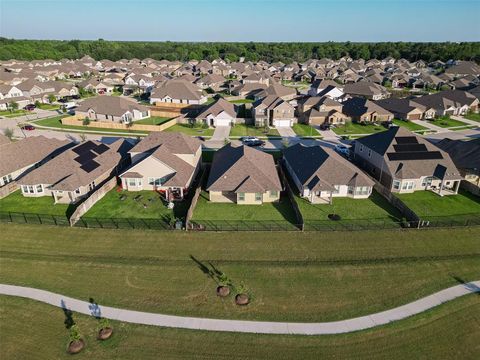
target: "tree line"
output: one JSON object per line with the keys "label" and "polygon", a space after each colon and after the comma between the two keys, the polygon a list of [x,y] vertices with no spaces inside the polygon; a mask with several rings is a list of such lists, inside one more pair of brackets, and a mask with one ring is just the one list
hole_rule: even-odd
{"label": "tree line", "polygon": [[140,42],[108,41],[101,39],[92,41],[80,40],[61,41],[57,40],[21,40],[0,38],[0,60],[16,59],[20,60],[51,59],[57,60],[65,58],[76,59],[88,55],[97,60],[108,59],[113,61],[136,58],[140,59],[151,58],[158,60],[166,59],[170,61],[209,60],[220,58],[230,61],[238,61],[241,57],[248,61],[260,61],[289,63],[322,58],[338,59],[344,56],[367,59],[375,58],[382,59],[390,56],[396,58],[404,58],[410,61],[423,60],[429,62],[437,60],[446,61],[450,59],[469,60],[480,62],[480,42],[467,42],[455,43],[451,42],[435,43],[400,42],[362,43],[346,42],[294,43],[265,43],[251,42],[247,43],[167,42]]}

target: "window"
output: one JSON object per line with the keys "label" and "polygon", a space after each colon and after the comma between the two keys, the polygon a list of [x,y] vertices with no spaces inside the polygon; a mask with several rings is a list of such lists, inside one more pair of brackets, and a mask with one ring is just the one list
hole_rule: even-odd
{"label": "window", "polygon": [[149,185],[159,186],[164,182],[164,178],[157,178],[149,177],[148,180]]}
{"label": "window", "polygon": [[43,193],[43,188],[42,184],[40,184],[36,186],[36,192],[39,193]]}
{"label": "window", "polygon": [[34,187],[32,186],[28,186],[28,192],[33,194],[34,192]]}
{"label": "window", "polygon": [[354,187],[352,186],[348,186],[348,194],[353,195],[354,191]]}
{"label": "window", "polygon": [[262,194],[260,193],[255,193],[255,201],[261,201],[262,199]]}
{"label": "window", "polygon": [[356,194],[359,195],[368,195],[370,192],[370,188],[367,186],[363,186],[361,187],[357,187],[356,190]]}
{"label": "window", "polygon": [[244,201],[245,199],[245,193],[238,193],[238,200],[240,201]]}
{"label": "window", "polygon": [[412,181],[406,181],[402,183],[402,190],[412,190],[414,187],[414,182]]}
{"label": "window", "polygon": [[270,197],[273,198],[278,197],[278,191],[274,190],[273,190],[271,191],[270,192]]}
{"label": "window", "polygon": [[400,181],[396,180],[394,180],[393,183],[393,189],[398,190],[400,189]]}
{"label": "window", "polygon": [[79,188],[75,190],[76,195],[77,194],[80,194],[80,188]]}
{"label": "window", "polygon": [[128,180],[128,186],[132,186],[132,187],[136,186],[136,179],[134,178],[130,178],[126,180]]}
{"label": "window", "polygon": [[28,193],[28,187],[26,185],[22,185],[22,191],[24,194]]}
{"label": "window", "polygon": [[334,185],[334,190],[331,192],[334,194],[338,194],[340,189],[340,185]]}

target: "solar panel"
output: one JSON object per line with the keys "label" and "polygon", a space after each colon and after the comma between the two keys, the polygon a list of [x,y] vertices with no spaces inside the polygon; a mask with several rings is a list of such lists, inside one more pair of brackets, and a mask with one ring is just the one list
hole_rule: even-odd
{"label": "solar panel", "polygon": [[404,137],[395,137],[397,144],[413,144],[418,143],[418,141],[416,137],[412,136],[408,136]]}
{"label": "solar panel", "polygon": [[82,153],[74,159],[76,161],[81,164],[83,164],[93,159],[98,156],[90,150],[87,151]]}
{"label": "solar panel", "polygon": [[426,151],[424,152],[405,152],[391,153],[387,153],[388,158],[392,161],[409,160],[425,160],[444,159],[439,151],[432,151],[430,152]]}
{"label": "solar panel", "polygon": [[95,169],[100,166],[98,163],[93,160],[90,161],[82,165],[80,168],[88,173],[89,173]]}
{"label": "solar panel", "polygon": [[396,152],[426,152],[428,151],[427,147],[423,144],[417,144],[407,144],[393,145],[394,148]]}
{"label": "solar panel", "polygon": [[79,155],[85,152],[95,148],[97,145],[94,143],[90,141],[88,141],[72,149],[75,153],[79,154]]}
{"label": "solar panel", "polygon": [[109,147],[104,144],[100,144],[96,147],[95,151],[97,154],[101,154],[109,150]]}

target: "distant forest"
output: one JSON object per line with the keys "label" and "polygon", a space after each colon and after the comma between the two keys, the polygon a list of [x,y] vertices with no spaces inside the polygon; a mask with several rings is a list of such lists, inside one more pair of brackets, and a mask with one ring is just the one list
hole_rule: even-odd
{"label": "distant forest", "polygon": [[469,60],[480,62],[480,42],[450,43],[452,42],[438,43],[388,42],[378,43],[329,42],[317,43],[239,43],[145,42],[130,42],[98,40],[93,41],[75,40],[68,41],[50,40],[19,40],[0,38],[0,60],[16,59],[21,60],[50,59],[58,60],[64,58],[75,59],[87,55],[97,60],[108,59],[114,61],[121,59],[127,59],[136,58],[140,59],[149,58],[160,60],[164,59],[172,61],[200,60],[204,59],[209,60],[220,58],[231,61],[237,61],[242,57],[247,61],[259,61],[292,63],[293,61],[300,62],[310,59],[330,58],[337,59],[343,56],[349,56],[355,59],[361,58],[366,59],[376,58],[381,59],[390,56],[397,58],[404,58],[410,61],[423,60],[428,62],[436,60],[446,61],[450,59]]}

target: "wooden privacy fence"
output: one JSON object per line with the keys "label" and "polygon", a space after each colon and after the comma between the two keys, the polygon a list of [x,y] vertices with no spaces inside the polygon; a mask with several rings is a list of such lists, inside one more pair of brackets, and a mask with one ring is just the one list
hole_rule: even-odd
{"label": "wooden privacy fence", "polygon": [[193,216],[193,213],[198,201],[200,195],[202,191],[202,186],[204,185],[209,168],[209,165],[203,165],[203,167],[204,167],[196,185],[195,191],[190,205],[186,215],[185,222],[185,227],[188,231],[190,222]]}
{"label": "wooden privacy fence", "polygon": [[124,124],[111,122],[107,122],[97,121],[91,120],[89,125],[84,125],[83,122],[84,116],[76,115],[63,118],[61,121],[63,125],[83,126],[87,128],[89,127],[96,128],[121,130],[125,130],[127,133],[129,130],[138,131],[161,131],[165,130],[174,125],[177,124],[177,119],[178,115],[177,113],[176,117],[159,125],[135,124],[135,121],[130,127]]}
{"label": "wooden privacy fence", "polygon": [[96,190],[83,202],[77,207],[71,216],[69,220],[71,226],[74,226],[77,222],[86,212],[92,208],[94,204],[102,198],[111,190],[117,185],[117,181],[116,177],[113,177]]}
{"label": "wooden privacy fence", "polygon": [[295,196],[288,180],[284,172],[282,165],[283,165],[283,161],[280,161],[278,168],[279,173],[282,181],[285,186],[285,191],[292,205],[292,207],[294,211],[296,219],[296,224],[298,224],[300,230],[304,231],[304,220],[300,210],[296,201]]}

